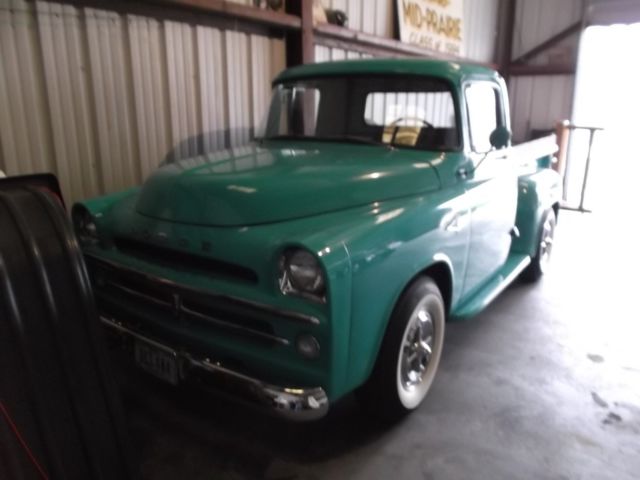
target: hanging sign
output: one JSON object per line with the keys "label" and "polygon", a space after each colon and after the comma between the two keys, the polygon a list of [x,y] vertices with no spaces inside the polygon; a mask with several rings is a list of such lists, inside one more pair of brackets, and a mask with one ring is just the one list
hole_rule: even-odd
{"label": "hanging sign", "polygon": [[396,0],[400,39],[403,42],[421,46],[439,52],[463,57],[463,0]]}

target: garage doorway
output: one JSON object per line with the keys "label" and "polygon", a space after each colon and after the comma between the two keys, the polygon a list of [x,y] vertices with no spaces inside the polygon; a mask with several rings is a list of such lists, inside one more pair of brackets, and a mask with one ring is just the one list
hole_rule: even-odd
{"label": "garage doorway", "polygon": [[[640,43],[640,22],[628,25],[592,26],[586,29],[581,39],[572,122],[576,125],[600,127],[605,129],[595,134],[584,205],[587,209],[614,216],[628,224],[632,206],[636,204],[640,189],[636,187],[640,174],[640,122],[637,115],[640,110],[640,89],[637,85],[640,77],[640,58],[637,54],[637,47]],[[566,187],[567,204],[579,204],[589,140],[589,131],[575,131],[570,144],[569,165]]]}

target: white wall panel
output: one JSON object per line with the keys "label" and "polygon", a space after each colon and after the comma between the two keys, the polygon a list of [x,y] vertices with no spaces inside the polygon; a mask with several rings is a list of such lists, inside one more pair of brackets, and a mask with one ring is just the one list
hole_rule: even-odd
{"label": "white wall panel", "polygon": [[[33,46],[41,49],[42,73],[48,101],[47,110],[38,112],[42,115],[47,115],[52,133],[55,158],[55,169],[67,193],[76,198],[96,190],[101,185],[100,174],[97,159],[97,143],[95,108],[89,101],[92,89],[86,41],[82,34],[81,18],[78,11],[70,6],[37,1],[37,10],[36,14],[39,46]],[[17,170],[23,171],[21,164]]]}
{"label": "white wall panel", "polygon": [[[510,95],[512,103],[512,124],[515,141],[523,141],[529,138],[533,130],[553,128],[557,121],[571,118],[571,111],[575,79],[575,75],[555,75],[545,76],[541,75],[533,77],[512,77],[510,84]],[[555,0],[516,1],[516,9],[512,58],[516,59],[582,19],[585,6],[584,0],[566,0],[559,2]],[[529,63],[535,65],[570,63],[575,61],[580,35],[575,34],[535,57]]]}
{"label": "white wall panel", "polygon": [[225,133],[227,113],[226,104],[220,105],[220,99],[225,97],[225,81],[223,69],[217,67],[223,63],[225,57],[223,47],[223,35],[220,30],[208,27],[198,26],[196,30],[199,72],[199,83],[201,95],[201,106],[200,110],[202,130],[202,146],[205,151],[210,152],[225,147]]}
{"label": "white wall panel", "polygon": [[229,103],[228,114],[228,125],[231,145],[236,146],[246,143],[249,139],[250,128],[252,121],[249,103],[249,97],[250,93],[248,80],[249,70],[247,35],[238,32],[226,31],[225,36],[226,56],[231,60],[226,63],[227,83],[227,93]]}
{"label": "white wall panel", "polygon": [[[113,191],[135,183],[140,176],[137,153],[135,149],[135,113],[130,81],[131,75],[131,64],[128,60],[129,51],[122,33],[126,27],[126,19],[115,13],[91,9],[86,9],[84,13],[86,24],[88,54],[91,84],[93,91],[93,104],[95,115],[102,181],[102,187],[107,191]],[[78,163],[84,164],[82,156]],[[73,75],[74,81],[78,81],[77,76]]]}
{"label": "white wall panel", "polygon": [[515,59],[550,38],[559,33],[574,23],[582,19],[584,4],[583,0],[538,0],[534,1],[516,1],[516,10],[512,56]]}
{"label": "white wall panel", "polygon": [[163,160],[217,150],[226,146],[237,146],[247,142],[263,114],[270,95],[270,79],[286,66],[283,40],[205,26],[43,1],[5,0],[0,6],[0,168],[11,175],[52,170],[59,176],[65,194],[70,201],[116,190],[140,183]]}
{"label": "white wall panel", "polygon": [[149,174],[157,166],[158,160],[164,158],[171,146],[171,116],[169,106],[169,99],[166,93],[168,89],[168,81],[166,73],[166,47],[164,43],[164,27],[161,21],[139,16],[128,16],[128,31],[131,49],[131,56],[132,76],[139,155],[140,172],[143,178]]}
{"label": "white wall panel", "polygon": [[494,58],[495,46],[498,24],[499,0],[464,0],[463,22],[464,26],[463,41],[463,51],[464,57],[477,61],[484,62],[492,62]]}
{"label": "white wall panel", "polygon": [[0,76],[0,131],[5,132],[0,141],[2,163],[0,168],[8,174],[20,173],[22,164],[33,170],[45,170],[53,168],[54,162],[52,142],[49,122],[38,113],[45,111],[46,95],[43,86],[42,65],[40,51],[36,48],[37,42],[32,39],[38,34],[31,7],[25,4],[12,5],[12,9],[0,9]]}
{"label": "white wall panel", "polygon": [[510,94],[512,117],[512,126],[514,141],[519,143],[528,139],[532,130],[553,129],[557,121],[570,118],[574,79],[574,75],[556,75],[552,76],[521,76],[512,78],[510,85]]}
{"label": "white wall panel", "polygon": [[352,50],[347,50],[335,47],[329,47],[321,45],[315,45],[315,62],[318,63],[332,61],[336,61],[348,59],[370,58],[370,55],[363,54],[360,52]]}
{"label": "white wall panel", "polygon": [[315,45],[315,62],[318,63],[326,62],[331,60],[331,48],[321,45]]}
{"label": "white wall panel", "polygon": [[171,142],[175,149],[174,154],[180,158],[198,154],[198,135],[201,131],[198,119],[198,104],[199,100],[196,96],[196,85],[197,77],[195,67],[195,45],[192,26],[186,24],[170,21],[164,22],[168,81],[168,87],[171,127]]}

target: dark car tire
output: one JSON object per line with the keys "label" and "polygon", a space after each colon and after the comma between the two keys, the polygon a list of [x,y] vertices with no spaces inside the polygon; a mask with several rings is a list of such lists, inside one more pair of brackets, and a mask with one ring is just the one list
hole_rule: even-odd
{"label": "dark car tire", "polygon": [[556,226],[556,215],[553,209],[548,209],[543,215],[538,230],[538,238],[536,254],[527,268],[522,273],[521,278],[526,282],[532,283],[538,281],[544,274],[549,264],[553,245]]}
{"label": "dark car tire", "polygon": [[128,479],[134,476],[121,406],[109,371],[101,332],[83,259],[65,212],[52,196],[32,187],[0,188],[0,445],[0,478],[33,478],[70,479],[109,478]]}
{"label": "dark car tire", "polygon": [[[403,293],[394,310],[387,328],[372,374],[366,383],[356,392],[359,402],[370,413],[384,420],[395,421],[417,408],[425,398],[433,382],[439,363],[443,347],[446,313],[443,298],[435,282],[430,277],[420,277]],[[429,348],[422,344],[418,340],[426,343]]]}

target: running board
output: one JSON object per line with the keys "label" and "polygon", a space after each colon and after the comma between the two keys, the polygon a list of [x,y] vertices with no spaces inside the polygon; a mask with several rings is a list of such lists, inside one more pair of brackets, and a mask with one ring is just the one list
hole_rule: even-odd
{"label": "running board", "polygon": [[508,258],[504,265],[486,285],[472,297],[452,313],[451,320],[462,320],[468,318],[477,314],[488,306],[502,291],[508,287],[531,262],[531,258],[527,254],[512,253]]}

